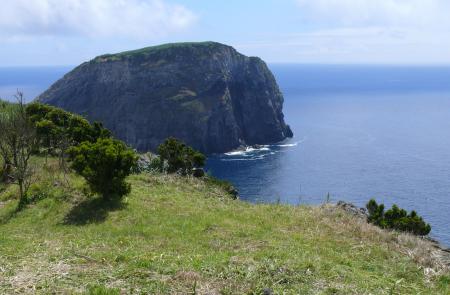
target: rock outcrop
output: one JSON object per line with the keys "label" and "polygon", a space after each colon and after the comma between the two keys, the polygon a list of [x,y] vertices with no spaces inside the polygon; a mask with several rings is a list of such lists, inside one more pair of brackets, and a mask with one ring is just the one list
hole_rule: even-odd
{"label": "rock outcrop", "polygon": [[288,125],[285,124],[282,111],[283,97],[273,75],[263,61],[256,57],[248,57],[239,53],[232,47],[213,42],[183,43],[168,44],[115,54],[104,55],[82,64],[66,75],[37,98],[41,102],[60,107],[66,110],[84,115],[91,121],[100,121],[119,138],[141,151],[154,150],[165,139],[170,136],[178,138],[202,152],[209,153],[225,152],[243,145],[265,144],[277,142],[293,135]]}

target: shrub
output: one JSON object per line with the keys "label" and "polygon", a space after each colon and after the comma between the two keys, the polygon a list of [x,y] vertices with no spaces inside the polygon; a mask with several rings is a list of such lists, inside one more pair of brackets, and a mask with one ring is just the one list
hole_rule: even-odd
{"label": "shrub", "polygon": [[[161,161],[160,157],[156,155],[149,152],[150,153],[146,153],[139,156],[137,163],[133,170],[133,173],[137,174],[147,172],[145,173],[150,173],[161,172],[164,168],[161,162]],[[163,167],[163,169],[160,168]]]}
{"label": "shrub", "polygon": [[417,235],[427,235],[431,230],[431,226],[424,221],[414,210],[409,213],[405,210],[400,208],[396,205],[393,205],[391,209],[390,209],[385,212],[385,208],[383,204],[379,204],[373,199],[371,199],[366,206],[369,214],[368,219],[369,222],[374,224],[383,228],[387,228],[411,233]]}
{"label": "shrub", "polygon": [[35,126],[39,141],[39,145],[34,153],[42,152],[46,155],[58,155],[59,159],[59,164],[62,171],[67,172],[66,157],[67,150],[72,146],[78,145],[86,141],[93,143],[99,138],[107,138],[111,136],[110,132],[99,123],[96,122],[91,125],[86,119],[81,116],[74,114],[52,106],[38,103],[32,103],[26,107],[27,114]]}
{"label": "shrub", "polygon": [[83,142],[78,146],[69,148],[68,153],[72,168],[79,174],[85,178],[90,188],[94,193],[98,193],[105,199],[119,198],[129,193],[130,189],[130,185],[125,182],[125,178],[131,173],[131,169],[136,165],[137,157],[134,151],[130,149],[121,141],[110,138],[99,138],[95,143],[87,142]]}
{"label": "shrub", "polygon": [[30,164],[30,159],[32,152],[38,147],[38,138],[34,124],[31,121],[26,111],[23,95],[21,92],[17,92],[16,97],[18,103],[9,105],[6,109],[4,103],[0,115],[0,155],[2,158],[2,178],[6,177],[11,182],[19,185],[19,198],[18,209],[20,209],[27,203],[27,192],[33,180],[33,170]]}
{"label": "shrub", "polygon": [[12,167],[12,156],[9,148],[5,141],[7,132],[4,132],[3,130],[7,131],[6,128],[9,127],[4,124],[9,124],[8,122],[13,115],[16,111],[17,107],[16,105],[5,101],[0,100],[0,128],[1,132],[0,137],[0,160],[1,164],[0,173],[0,182],[8,182],[9,175],[10,175]]}
{"label": "shrub", "polygon": [[382,204],[378,205],[376,201],[372,199],[367,203],[366,207],[368,211],[369,214],[368,219],[369,222],[379,226],[382,227],[386,227],[384,223],[384,208],[385,210],[384,204]]}
{"label": "shrub", "polygon": [[[177,139],[171,137],[165,140],[158,148],[158,153],[160,157],[161,161],[161,170],[166,170],[163,172],[174,173],[179,173],[185,175],[192,174],[194,168],[200,168],[205,165],[206,157],[201,153],[193,149]],[[162,167],[166,164],[166,168]]]}
{"label": "shrub", "polygon": [[38,103],[32,103],[26,107],[27,114],[36,126],[38,134],[40,138],[40,144],[42,148],[46,148],[52,151],[56,149],[63,150],[67,149],[70,146],[79,144],[85,141],[94,142],[99,138],[107,138],[111,136],[110,132],[99,123],[95,122],[91,125],[86,119],[81,116],[71,113],[55,107]]}

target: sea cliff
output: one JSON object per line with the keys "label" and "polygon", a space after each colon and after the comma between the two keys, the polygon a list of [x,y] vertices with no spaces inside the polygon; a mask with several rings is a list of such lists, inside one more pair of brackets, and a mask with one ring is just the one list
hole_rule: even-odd
{"label": "sea cliff", "polygon": [[244,145],[265,144],[277,142],[294,135],[282,116],[283,96],[272,73],[260,58],[243,56],[232,47],[214,42],[201,42],[199,43],[175,43],[115,54],[102,55],[82,64],[59,80],[39,97],[39,101],[84,115],[91,121],[100,121],[118,137],[140,151],[154,150],[163,140],[170,136],[178,138],[202,152],[209,153],[225,152]]}

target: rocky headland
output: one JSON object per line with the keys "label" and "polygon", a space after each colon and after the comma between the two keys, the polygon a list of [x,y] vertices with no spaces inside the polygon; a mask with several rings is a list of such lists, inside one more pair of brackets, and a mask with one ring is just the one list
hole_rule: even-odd
{"label": "rocky headland", "polygon": [[265,144],[278,142],[294,135],[282,116],[283,96],[272,73],[260,58],[243,56],[232,47],[214,42],[168,44],[115,54],[102,55],[82,64],[66,75],[37,98],[40,102],[56,106],[85,116],[92,121],[100,121],[117,137],[140,151],[154,150],[162,141],[171,136],[178,138],[202,152],[209,153],[226,152],[245,145]]}

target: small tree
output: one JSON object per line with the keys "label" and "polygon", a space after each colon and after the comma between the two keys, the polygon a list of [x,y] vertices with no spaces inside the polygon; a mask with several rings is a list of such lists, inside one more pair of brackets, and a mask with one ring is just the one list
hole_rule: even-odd
{"label": "small tree", "polygon": [[27,192],[31,184],[33,172],[29,164],[30,158],[34,150],[36,150],[38,143],[38,138],[36,133],[36,129],[26,112],[26,108],[24,102],[23,93],[17,92],[16,96],[17,104],[12,105],[9,109],[0,113],[0,143],[3,161],[10,166],[6,168],[7,176],[11,182],[19,185],[19,200],[18,209],[22,208],[26,203]]}
{"label": "small tree", "polygon": [[400,208],[396,205],[393,205],[392,208],[385,212],[385,218],[387,227],[395,229],[401,231],[409,232],[418,235],[427,235],[431,230],[431,226],[423,221],[422,217],[418,216],[415,210],[408,214],[406,210]]}
{"label": "small tree", "polygon": [[369,214],[368,219],[369,222],[381,227],[386,227],[384,223],[385,223],[384,218],[384,204],[382,204],[378,205],[376,201],[372,199],[367,203],[366,207],[368,211]]}
{"label": "small tree", "polygon": [[410,211],[412,212],[408,214],[406,210],[400,208],[396,205],[393,205],[391,209],[384,211],[385,208],[383,204],[379,204],[372,198],[366,205],[369,214],[368,221],[382,228],[388,228],[411,233],[417,235],[427,235],[431,230],[431,226],[424,221],[415,211]]}
{"label": "small tree", "polygon": [[200,168],[205,165],[206,157],[201,153],[195,150],[188,146],[184,143],[172,137],[165,140],[158,148],[158,153],[161,159],[162,164],[166,163],[168,173],[179,173],[185,175],[192,174],[194,168]]}
{"label": "small tree", "polygon": [[5,140],[5,134],[2,130],[6,130],[7,126],[7,121],[6,121],[9,117],[9,113],[11,109],[12,104],[7,102],[1,101],[0,99],[0,158],[2,166],[0,172],[0,181],[6,182],[11,171],[11,154]]}
{"label": "small tree", "polygon": [[125,182],[125,178],[131,173],[131,169],[136,165],[137,159],[135,152],[127,147],[123,142],[109,138],[100,138],[94,143],[88,142],[84,142],[77,146],[68,149],[69,160],[71,161],[71,166],[77,173],[85,178],[92,191],[101,195],[104,199],[109,200],[116,198],[120,198],[130,192],[130,185]]}
{"label": "small tree", "polygon": [[[8,176],[11,172],[11,166],[12,168],[10,152],[9,151],[4,144],[1,139],[2,136],[0,134],[0,157],[1,163],[0,178],[0,182],[8,182]],[[0,124],[0,130],[2,129],[1,124],[2,126],[1,121]]]}
{"label": "small tree", "polygon": [[106,138],[111,136],[110,131],[102,127],[102,123],[94,122],[92,125],[83,117],[52,106],[34,102],[28,105],[26,110],[31,119],[35,123],[39,138],[41,151],[44,151],[47,156],[48,153],[58,155],[60,167],[65,173],[67,169],[66,164],[66,152],[69,147],[77,145],[85,141],[94,142],[99,138]]}

